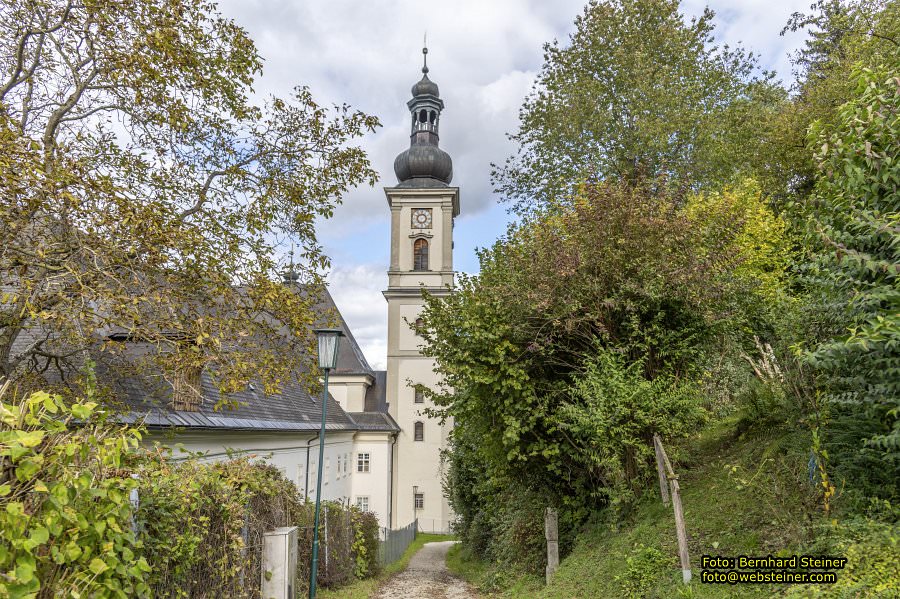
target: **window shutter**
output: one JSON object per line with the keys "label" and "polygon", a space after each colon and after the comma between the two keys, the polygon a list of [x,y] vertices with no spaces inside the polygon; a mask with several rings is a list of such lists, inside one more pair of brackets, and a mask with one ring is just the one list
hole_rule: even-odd
{"label": "window shutter", "polygon": [[201,378],[202,368],[198,367],[186,367],[178,369],[174,375],[173,382],[172,407],[174,410],[195,412],[199,410],[202,403],[202,395]]}

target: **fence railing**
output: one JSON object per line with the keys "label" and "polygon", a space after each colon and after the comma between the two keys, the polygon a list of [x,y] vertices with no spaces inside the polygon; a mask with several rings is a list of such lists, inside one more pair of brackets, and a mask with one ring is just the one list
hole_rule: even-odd
{"label": "fence railing", "polygon": [[379,545],[379,560],[382,566],[387,566],[399,559],[416,537],[416,533],[418,525],[417,521],[413,521],[408,525],[395,531],[385,527],[380,529],[381,541]]}
{"label": "fence railing", "polygon": [[417,518],[418,527],[417,529],[419,533],[451,534],[451,522],[444,519],[422,518]]}

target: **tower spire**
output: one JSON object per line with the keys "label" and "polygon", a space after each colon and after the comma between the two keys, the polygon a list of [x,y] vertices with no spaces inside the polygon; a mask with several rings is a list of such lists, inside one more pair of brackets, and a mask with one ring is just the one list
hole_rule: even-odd
{"label": "tower spire", "polygon": [[289,264],[288,268],[283,275],[283,282],[288,285],[296,285],[299,280],[299,275],[294,267],[294,246],[292,243],[289,255]]}
{"label": "tower spire", "polygon": [[428,78],[427,52],[427,32],[425,33],[422,50],[423,56],[422,78],[411,88],[412,98],[407,104],[411,117],[411,127],[410,148],[398,155],[394,163],[394,169],[400,185],[406,187],[437,187],[449,185],[452,178],[452,161],[449,155],[438,147],[440,114],[444,107],[437,84]]}

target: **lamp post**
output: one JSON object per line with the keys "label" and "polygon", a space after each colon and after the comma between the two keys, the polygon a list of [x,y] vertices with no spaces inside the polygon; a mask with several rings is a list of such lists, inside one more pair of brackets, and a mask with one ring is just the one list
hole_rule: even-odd
{"label": "lamp post", "polygon": [[328,383],[329,371],[336,366],[339,338],[343,335],[341,329],[317,329],[313,331],[317,334],[319,367],[324,371],[324,383],[322,399],[322,411],[321,426],[319,436],[319,446],[318,467],[314,523],[314,537],[311,558],[309,599],[315,599],[318,561],[319,535],[319,520],[324,458],[324,442],[326,422],[326,412],[328,393]]}

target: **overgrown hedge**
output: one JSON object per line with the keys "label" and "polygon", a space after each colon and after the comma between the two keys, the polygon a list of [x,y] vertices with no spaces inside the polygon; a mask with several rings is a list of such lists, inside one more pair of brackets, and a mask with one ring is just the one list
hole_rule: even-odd
{"label": "overgrown hedge", "polygon": [[[194,458],[175,462],[164,450],[148,451],[140,447],[141,431],[111,423],[99,405],[89,399],[70,402],[44,392],[16,398],[4,387],[0,391],[0,575],[0,598],[53,597],[186,597],[198,598],[259,597],[262,535],[275,527],[295,525],[301,528],[296,589],[302,593],[308,586],[314,508],[275,467],[246,459],[207,463]],[[378,524],[374,515],[333,503],[325,503],[320,531],[319,585],[333,588],[377,573]]]}

